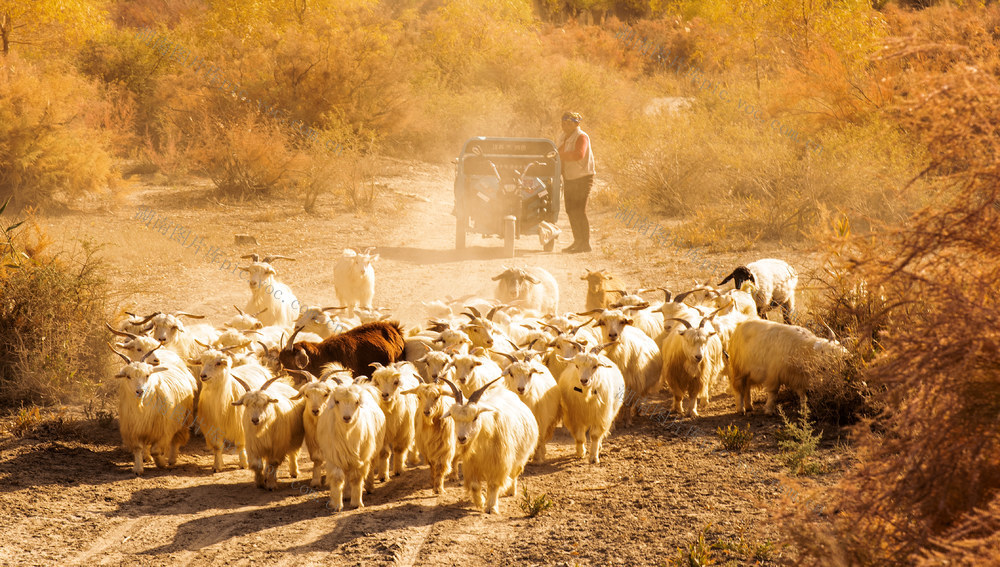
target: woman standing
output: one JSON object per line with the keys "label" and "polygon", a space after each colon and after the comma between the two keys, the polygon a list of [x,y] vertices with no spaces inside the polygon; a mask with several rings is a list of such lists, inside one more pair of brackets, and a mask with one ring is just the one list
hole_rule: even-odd
{"label": "woman standing", "polygon": [[568,112],[563,115],[561,124],[564,135],[559,147],[559,154],[561,160],[566,213],[569,219],[573,235],[573,243],[562,251],[567,253],[591,252],[589,240],[590,235],[589,224],[586,214],[586,204],[593,184],[595,172],[595,163],[591,148],[589,136],[580,127],[582,116],[575,112]]}

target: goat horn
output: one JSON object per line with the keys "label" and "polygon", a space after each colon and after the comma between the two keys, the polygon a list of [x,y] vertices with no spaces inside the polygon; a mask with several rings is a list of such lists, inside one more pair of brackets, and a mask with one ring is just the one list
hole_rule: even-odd
{"label": "goat horn", "polygon": [[828,340],[832,341],[836,341],[836,336],[833,330],[824,322],[822,322],[823,325],[826,329],[828,333]]}
{"label": "goat horn", "polygon": [[592,317],[587,320],[587,321],[576,327],[572,328],[570,334],[573,335],[581,329],[592,322],[593,322],[594,318]]}
{"label": "goat horn", "polygon": [[275,260],[283,259],[286,260],[295,261],[295,259],[290,257],[279,255],[271,255],[264,257],[263,262],[267,263],[271,263]]}
{"label": "goat horn", "polygon": [[385,368],[381,363],[376,361],[369,364],[369,367],[371,367],[377,370],[383,368]]}
{"label": "goat horn", "polygon": [[321,311],[335,311],[348,309],[348,307],[344,306],[335,306],[331,307],[325,307],[321,308]]}
{"label": "goat horn", "polygon": [[585,316],[597,313],[601,313],[605,310],[599,308],[597,309],[593,309],[589,311],[580,313],[576,313],[576,315],[581,316]]}
{"label": "goat horn", "polygon": [[514,356],[508,353],[503,352],[491,351],[494,354],[500,355],[508,359],[513,363],[514,363],[518,362],[517,358]]}
{"label": "goat horn", "polygon": [[499,381],[502,378],[496,378],[475,391],[470,395],[468,403],[470,404],[478,402],[478,401],[486,390],[495,383]]}
{"label": "goat horn", "polygon": [[471,313],[462,312],[460,315],[463,315],[469,317],[470,321],[475,321],[477,318],[478,317]]}
{"label": "goat horn", "polygon": [[140,360],[140,362],[145,362],[146,358],[147,358],[162,346],[162,344],[159,344],[153,349],[146,353]]}
{"label": "goat horn", "polygon": [[194,339],[194,343],[195,342],[199,345],[206,348],[212,348],[211,345],[203,343],[197,339]]}
{"label": "goat horn", "polygon": [[694,328],[693,327],[688,321],[684,319],[674,318],[668,318],[665,320],[671,320],[679,322],[683,324],[688,329]]}
{"label": "goat horn", "polygon": [[229,375],[240,384],[244,389],[245,393],[249,393],[252,389],[244,380],[232,374]]}
{"label": "goat horn", "polygon": [[562,330],[555,326],[551,324],[546,323],[542,323],[542,326],[551,329],[556,332],[557,336],[558,335],[562,334]]}
{"label": "goat horn", "polygon": [[235,305],[233,305],[233,306],[241,316],[246,314],[244,311],[237,306]]}
{"label": "goat horn", "polygon": [[439,379],[448,385],[451,389],[456,400],[456,404],[460,405],[464,403],[464,401],[461,390],[453,383],[449,380],[445,378],[441,377]]}
{"label": "goat horn", "polygon": [[658,288],[656,288],[664,292],[665,296],[664,302],[670,302],[671,300],[671,292],[669,289],[662,287]]}
{"label": "goat horn", "polygon": [[197,315],[191,314],[184,312],[177,312],[176,311],[175,316],[180,317],[187,317],[195,319],[203,319],[206,317],[203,315]]}
{"label": "goat horn", "polygon": [[260,257],[257,253],[254,253],[250,254],[241,256],[242,259],[251,259],[253,263],[254,262],[258,262]]}
{"label": "goat horn", "polygon": [[486,319],[492,322],[495,312],[501,308],[501,307],[502,306],[498,305],[492,308],[488,313],[486,317]]}
{"label": "goat horn", "polygon": [[682,303],[685,298],[692,293],[693,293],[698,290],[691,290],[681,293],[674,297],[673,302],[678,303]]}
{"label": "goat horn", "polygon": [[252,344],[252,340],[251,342],[247,342],[242,344],[229,346],[221,349],[223,352],[227,352],[233,349],[239,349],[244,348]]}
{"label": "goat horn", "polygon": [[131,339],[136,339],[137,335],[123,331],[116,330],[112,327],[106,322],[105,325],[109,331],[116,335],[121,336],[127,337]]}
{"label": "goat horn", "polygon": [[707,317],[703,317],[700,321],[698,327],[698,329],[702,329],[706,321],[709,321],[711,318],[711,316]]}
{"label": "goat horn", "polygon": [[260,341],[252,341],[254,342],[261,346],[261,347],[265,354],[269,351],[269,349],[265,344]]}
{"label": "goat horn", "polygon": [[615,342],[607,342],[609,343],[604,343],[604,344],[593,347],[590,351],[592,354],[596,354],[609,347],[615,344]]}
{"label": "goat horn", "polygon": [[482,318],[482,316],[480,312],[473,306],[466,306],[466,308],[478,318]]}
{"label": "goat horn", "polygon": [[304,325],[296,327],[293,332],[288,341],[282,350],[287,350],[291,348],[294,343],[294,339],[297,334],[303,329],[304,329]]}
{"label": "goat horn", "polygon": [[136,323],[138,325],[143,325],[147,323],[153,318],[161,313],[160,311],[156,311]]}
{"label": "goat horn", "polygon": [[288,372],[299,374],[304,376],[311,381],[318,381],[318,378],[310,372],[306,370],[292,369],[286,369],[287,373]]}
{"label": "goat horn", "polygon": [[109,343],[107,343],[112,352],[113,352],[119,356],[124,360],[126,364],[130,364],[132,361],[125,355],[119,352]]}
{"label": "goat horn", "polygon": [[269,386],[280,378],[280,376],[274,376],[263,384],[260,388],[260,392],[266,390],[268,386]]}

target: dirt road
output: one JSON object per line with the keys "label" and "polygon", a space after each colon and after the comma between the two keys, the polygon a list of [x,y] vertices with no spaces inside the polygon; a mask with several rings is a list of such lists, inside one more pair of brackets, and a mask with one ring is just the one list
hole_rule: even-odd
{"label": "dirt road", "polygon": [[[234,456],[227,456],[227,470],[214,475],[201,438],[190,441],[173,470],[150,469],[139,479],[131,473],[131,457],[121,448],[116,424],[92,420],[38,430],[22,438],[3,437],[0,446],[0,564],[139,565],[661,565],[706,529],[709,540],[745,540],[745,549],[730,556],[749,559],[754,546],[775,538],[762,508],[781,494],[782,465],[775,459],[777,420],[757,416],[737,420],[757,433],[749,452],[736,455],[720,449],[713,431],[734,421],[732,398],[720,394],[697,421],[659,422],[641,417],[631,429],[615,431],[606,443],[601,465],[594,466],[574,460],[572,439],[560,428],[549,450],[549,462],[529,465],[522,481],[532,494],[548,494],[555,506],[540,517],[527,518],[514,497],[501,499],[501,516],[487,516],[471,509],[458,485],[449,483],[440,498],[432,494],[427,467],[408,470],[402,477],[379,483],[363,509],[334,513],[325,507],[327,494],[308,489],[309,462],[303,454],[299,479],[290,479],[284,466],[279,473],[280,490],[271,493],[254,488],[250,472],[236,468]],[[537,238],[524,240],[517,260],[501,259],[501,242],[474,238],[465,253],[454,252],[449,168],[406,162],[385,162],[386,193],[375,213],[356,215],[334,209],[332,199],[320,199],[319,214],[306,215],[297,201],[236,205],[211,202],[206,185],[167,188],[137,183],[128,198],[41,221],[59,242],[80,238],[106,243],[104,254],[124,308],[197,311],[220,323],[248,298],[246,284],[191,250],[134,220],[139,205],[181,224],[233,257],[255,249],[233,244],[234,234],[251,234],[260,242],[255,251],[293,256],[297,261],[277,264],[280,276],[306,303],[334,305],[331,262],[345,246],[378,247],[376,303],[392,309],[409,327],[425,318],[420,301],[474,293],[491,296],[492,277],[506,264],[540,265],[551,271],[560,283],[562,310],[582,310],[585,291],[579,277],[586,268],[607,268],[632,285],[666,285],[674,289],[726,273],[739,261],[789,252],[780,250],[755,251],[746,257],[720,256],[704,271],[614,221],[607,199],[597,198],[592,208],[594,253],[576,255],[541,252]],[[761,557],[779,558],[777,547]]]}

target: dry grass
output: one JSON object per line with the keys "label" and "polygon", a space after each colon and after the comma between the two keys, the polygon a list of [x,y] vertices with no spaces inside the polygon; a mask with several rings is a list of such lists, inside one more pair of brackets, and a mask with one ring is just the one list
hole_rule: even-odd
{"label": "dry grass", "polygon": [[887,408],[878,421],[856,427],[859,461],[825,500],[838,514],[821,518],[816,512],[796,510],[786,512],[786,530],[802,552],[802,565],[899,565],[919,563],[989,564],[997,561],[995,542],[1000,484],[1000,441],[995,420],[1000,411],[1000,374],[996,355],[1000,337],[1000,295],[991,283],[1000,278],[1000,212],[992,205],[1000,195],[1000,82],[996,77],[1000,65],[994,49],[984,49],[992,40],[1000,8],[959,10],[945,5],[911,16],[897,15],[909,37],[891,43],[886,56],[900,62],[897,78],[908,93],[896,109],[904,125],[920,134],[931,161],[922,176],[937,192],[935,203],[877,239],[855,240],[844,264],[868,283],[861,299],[873,293],[891,298],[892,308],[859,336],[883,349],[863,378],[886,389],[881,398]]}

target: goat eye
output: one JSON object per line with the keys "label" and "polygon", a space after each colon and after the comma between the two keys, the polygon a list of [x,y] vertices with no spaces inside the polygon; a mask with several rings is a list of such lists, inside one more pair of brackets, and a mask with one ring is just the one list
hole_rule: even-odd
{"label": "goat eye", "polygon": [[394,382],[394,384],[395,386],[399,386],[399,382],[398,380]]}

